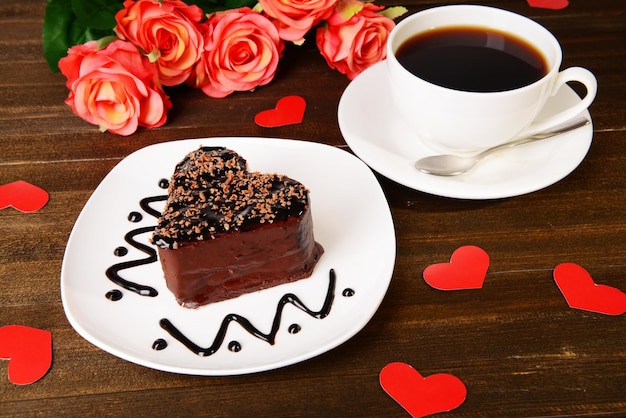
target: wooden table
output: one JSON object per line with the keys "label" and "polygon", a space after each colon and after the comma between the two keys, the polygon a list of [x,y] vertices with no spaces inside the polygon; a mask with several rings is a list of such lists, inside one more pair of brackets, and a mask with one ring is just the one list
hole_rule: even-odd
{"label": "wooden table", "polygon": [[[482,2],[528,15],[551,30],[563,44],[564,67],[577,65],[589,68],[598,77],[599,93],[590,111],[594,122],[593,146],[580,166],[563,180],[542,190],[512,198],[484,201],[443,198],[408,189],[380,176],[379,180],[391,208],[397,240],[397,259],[389,290],[377,313],[364,329],[341,346],[303,363],[252,375],[217,377],[191,376],[158,371],[122,360],[88,343],[68,324],[60,298],[59,280],[66,243],[77,216],[100,181],[122,158],[147,145],[178,139],[217,136],[256,136],[300,139],[328,144],[350,152],[338,128],[337,106],[348,79],[329,69],[312,44],[288,49],[276,80],[266,87],[218,101],[186,87],[169,90],[174,106],[166,126],[124,137],[103,133],[72,114],[64,100],[67,95],[64,76],[50,71],[44,61],[40,39],[45,0],[1,0],[0,15],[0,185],[23,179],[50,192],[50,202],[39,212],[22,213],[9,207],[0,211],[0,325],[18,324],[52,331],[54,361],[48,374],[32,385],[18,386],[7,381],[7,361],[0,361],[0,415],[13,417],[113,415],[136,416],[407,416],[403,409],[382,390],[377,379],[382,368],[390,362],[408,362],[424,376],[445,372],[457,376],[467,386],[467,400],[449,414],[461,416],[601,416],[626,413],[626,315],[611,316],[569,308],[552,277],[554,267],[567,261],[584,267],[596,281],[626,291],[626,105],[626,5],[618,0],[574,1],[562,11],[531,8],[524,0],[497,0]],[[433,289],[421,278],[425,267],[449,260],[453,251],[463,245],[478,245],[489,254],[491,261],[483,289],[446,292]],[[309,104],[303,123],[275,129],[260,128],[253,121],[255,113],[273,106],[280,97],[292,94],[303,96]],[[407,0],[404,4],[413,12],[442,3],[428,0]]]}

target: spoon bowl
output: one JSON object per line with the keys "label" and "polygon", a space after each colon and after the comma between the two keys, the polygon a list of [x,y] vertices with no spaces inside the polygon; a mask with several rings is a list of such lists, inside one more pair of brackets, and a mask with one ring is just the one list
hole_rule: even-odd
{"label": "spoon bowl", "polygon": [[455,176],[466,172],[471,169],[479,162],[492,153],[500,150],[556,136],[580,128],[589,124],[591,122],[586,118],[576,119],[572,122],[549,131],[537,133],[523,137],[514,140],[485,150],[475,155],[469,156],[443,155],[436,155],[422,158],[416,161],[414,165],[416,169],[423,173],[441,176]]}

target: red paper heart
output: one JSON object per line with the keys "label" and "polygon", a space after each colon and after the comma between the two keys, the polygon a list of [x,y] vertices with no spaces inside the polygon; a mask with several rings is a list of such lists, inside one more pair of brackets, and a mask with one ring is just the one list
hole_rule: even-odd
{"label": "red paper heart", "polygon": [[450,374],[435,374],[424,378],[414,368],[407,364],[399,362],[389,364],[382,369],[379,376],[380,383],[385,392],[406,410],[412,417],[420,417],[436,413],[449,411],[458,407],[465,401],[467,393],[466,387],[460,379]]}
{"label": "red paper heart", "polygon": [[52,337],[49,331],[18,325],[8,325],[0,328],[0,359],[9,359],[8,372],[8,376],[10,381],[15,384],[23,385],[32,383],[38,380],[46,374],[50,367],[52,362]]}
{"label": "red paper heart", "polygon": [[569,0],[526,0],[530,7],[549,9],[554,10],[560,10],[566,8],[569,4]]}
{"label": "red paper heart", "polygon": [[260,126],[268,128],[278,127],[300,123],[302,122],[306,107],[306,101],[302,97],[293,95],[281,98],[277,103],[275,108],[259,112],[255,117],[255,122]]}
{"label": "red paper heart", "polygon": [[554,279],[558,287],[571,308],[579,309],[588,311],[610,315],[620,315],[626,312],[626,294],[619,289],[606,285],[596,284],[590,274],[582,267],[573,263],[564,263],[556,266],[553,273]]}
{"label": "red paper heart", "polygon": [[49,199],[48,193],[44,190],[28,182],[20,180],[0,186],[0,210],[10,206],[11,206],[20,211],[25,212],[34,212],[44,207],[47,203]]}
{"label": "red paper heart", "polygon": [[432,287],[436,289],[443,290],[477,289],[482,287],[490,262],[489,255],[481,248],[474,246],[463,246],[456,249],[452,255],[449,263],[442,263],[430,265],[424,270],[423,275],[424,280]]}

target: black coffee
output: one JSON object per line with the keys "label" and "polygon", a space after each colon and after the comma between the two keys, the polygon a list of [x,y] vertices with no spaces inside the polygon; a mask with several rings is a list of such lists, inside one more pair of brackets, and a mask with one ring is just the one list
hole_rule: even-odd
{"label": "black coffee", "polygon": [[548,73],[548,64],[543,55],[527,42],[507,33],[496,31],[490,28],[457,26],[435,29],[418,34],[402,43],[395,54],[399,62],[412,73],[422,79],[441,86],[458,90],[474,92],[493,92],[510,90],[531,84],[540,79]]}

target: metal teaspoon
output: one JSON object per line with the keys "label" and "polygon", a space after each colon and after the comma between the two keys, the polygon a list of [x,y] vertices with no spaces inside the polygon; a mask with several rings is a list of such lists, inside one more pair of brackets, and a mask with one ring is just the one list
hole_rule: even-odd
{"label": "metal teaspoon", "polygon": [[488,155],[494,152],[502,149],[509,148],[562,134],[579,128],[588,125],[590,122],[587,118],[573,120],[571,124],[566,125],[553,130],[537,133],[508,142],[485,150],[473,156],[437,155],[422,158],[416,161],[414,165],[416,169],[423,173],[441,176],[453,176],[461,174],[471,169],[480,161]]}

